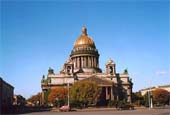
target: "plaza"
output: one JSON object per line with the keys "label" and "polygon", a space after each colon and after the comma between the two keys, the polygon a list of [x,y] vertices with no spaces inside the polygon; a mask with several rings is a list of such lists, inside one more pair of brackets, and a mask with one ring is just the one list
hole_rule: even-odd
{"label": "plaza", "polygon": [[167,107],[166,109],[145,109],[129,110],[118,111],[116,110],[103,110],[99,111],[101,110],[95,111],[81,111],[65,112],[51,111],[45,112],[36,112],[24,114],[19,114],[22,115],[40,115],[38,114],[45,115],[105,115],[103,114],[110,115],[170,115],[170,111]]}

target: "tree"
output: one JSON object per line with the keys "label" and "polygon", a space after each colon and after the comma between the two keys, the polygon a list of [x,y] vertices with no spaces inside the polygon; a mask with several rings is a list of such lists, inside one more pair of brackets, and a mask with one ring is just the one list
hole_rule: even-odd
{"label": "tree", "polygon": [[132,102],[137,105],[140,106],[141,105],[145,105],[144,97],[142,96],[140,92],[134,92],[136,93],[132,93]]}
{"label": "tree", "polygon": [[67,88],[63,87],[55,87],[57,88],[53,88],[51,89],[49,94],[48,97],[49,102],[56,106],[58,106],[58,107],[63,105],[66,104],[67,100],[67,96],[68,92]]}
{"label": "tree", "polygon": [[152,97],[153,92],[148,90],[145,94],[144,96],[143,94],[144,103],[146,107],[150,107],[151,105],[150,106],[151,102],[151,97],[153,100],[153,95]]}
{"label": "tree", "polygon": [[96,82],[88,81],[79,81],[74,84],[73,85],[70,90],[70,99],[72,103],[79,103],[84,105],[85,106],[89,104],[96,104],[101,93],[101,89],[98,86]]}
{"label": "tree", "polygon": [[157,89],[153,91],[153,99],[154,103],[163,105],[168,104],[169,104],[170,98],[170,92],[167,91],[163,89]]}
{"label": "tree", "polygon": [[41,95],[41,93],[38,93],[34,95],[27,99],[27,102],[30,102],[36,105],[40,105]]}

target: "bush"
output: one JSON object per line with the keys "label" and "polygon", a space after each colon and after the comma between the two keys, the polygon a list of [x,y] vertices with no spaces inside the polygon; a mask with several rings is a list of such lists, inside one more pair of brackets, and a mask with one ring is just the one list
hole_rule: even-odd
{"label": "bush", "polygon": [[109,99],[107,103],[108,107],[114,107],[112,106],[117,107],[118,105],[118,101],[110,100]]}
{"label": "bush", "polygon": [[81,103],[77,101],[72,102],[70,104],[71,108],[75,108],[82,109],[83,108]]}
{"label": "bush", "polygon": [[56,107],[60,107],[64,105],[66,103],[62,100],[56,100],[55,105]]}

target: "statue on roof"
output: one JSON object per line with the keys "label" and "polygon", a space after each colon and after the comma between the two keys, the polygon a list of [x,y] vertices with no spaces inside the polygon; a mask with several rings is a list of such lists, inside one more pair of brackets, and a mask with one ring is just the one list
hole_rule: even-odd
{"label": "statue on roof", "polygon": [[128,69],[126,69],[128,68],[124,69],[124,74],[128,74]]}
{"label": "statue on roof", "polygon": [[54,74],[54,70],[50,67],[49,66],[48,73],[49,74]]}
{"label": "statue on roof", "polygon": [[107,61],[106,65],[111,64],[115,64],[113,60],[111,58]]}

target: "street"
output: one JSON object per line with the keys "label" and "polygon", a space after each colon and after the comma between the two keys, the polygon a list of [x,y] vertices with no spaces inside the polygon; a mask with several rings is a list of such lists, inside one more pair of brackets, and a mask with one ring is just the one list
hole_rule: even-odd
{"label": "street", "polygon": [[21,114],[19,115],[40,115],[38,114],[43,115],[114,115],[112,114],[119,115],[170,115],[170,110],[168,109],[150,109],[152,110],[146,109],[139,109],[137,110],[130,110],[116,111],[118,110],[110,111],[112,110],[106,111],[107,110],[101,111],[81,111],[63,112],[52,111],[44,112],[35,112],[31,113]]}

